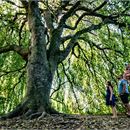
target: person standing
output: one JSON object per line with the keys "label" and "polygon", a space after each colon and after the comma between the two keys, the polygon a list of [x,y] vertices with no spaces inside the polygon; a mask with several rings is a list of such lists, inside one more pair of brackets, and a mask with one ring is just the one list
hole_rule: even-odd
{"label": "person standing", "polygon": [[113,91],[113,87],[110,81],[107,81],[106,86],[107,87],[106,90],[106,105],[111,107],[113,116],[111,117],[113,118],[117,118],[117,113],[116,108],[115,97]]}
{"label": "person standing", "polygon": [[129,81],[129,76],[128,76],[125,74],[123,74],[123,78],[119,80],[118,85],[118,92],[122,102],[123,103],[125,107],[127,112],[126,113],[129,117],[130,115],[130,106],[128,98],[129,94],[128,85],[129,87],[128,79]]}
{"label": "person standing", "polygon": [[127,64],[123,75],[128,77],[127,78],[129,81],[130,79],[130,64]]}

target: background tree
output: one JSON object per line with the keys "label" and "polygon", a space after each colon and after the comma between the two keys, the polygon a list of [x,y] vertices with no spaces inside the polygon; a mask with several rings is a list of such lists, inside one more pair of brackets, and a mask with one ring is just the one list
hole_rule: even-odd
{"label": "background tree", "polygon": [[[99,105],[95,105],[96,103],[102,101],[105,88],[104,85],[105,80],[112,79],[116,84],[116,76],[123,71],[123,62],[129,60],[129,34],[129,8],[130,2],[126,1],[125,2],[119,1],[109,2],[101,0],[96,1],[77,1],[79,0],[71,1],[46,1],[42,0],[40,1],[34,0],[24,1],[22,0],[10,1],[2,0],[0,9],[1,13],[0,19],[1,33],[0,41],[1,43],[0,53],[1,75],[0,74],[1,90],[1,101],[3,101],[1,108],[5,105],[7,109],[6,110],[2,109],[3,112],[12,111],[2,117],[4,118],[9,118],[22,115],[32,118],[32,117],[47,113],[51,114],[58,112],[52,108],[58,106],[56,110],[60,110],[64,112],[67,110],[71,110],[75,107],[76,113],[82,110],[85,112],[90,112],[90,106],[92,99],[100,95],[101,99],[100,98],[93,102],[93,106],[97,106],[95,110],[100,110]],[[57,99],[63,106],[57,105]],[[69,96],[69,100],[64,98]],[[87,99],[83,98],[87,95]],[[11,102],[7,100],[11,98]],[[50,99],[52,99],[52,103],[51,105]],[[7,101],[11,104],[7,105]],[[72,103],[71,102],[77,103],[76,105]],[[82,102],[78,103],[80,99]]]}

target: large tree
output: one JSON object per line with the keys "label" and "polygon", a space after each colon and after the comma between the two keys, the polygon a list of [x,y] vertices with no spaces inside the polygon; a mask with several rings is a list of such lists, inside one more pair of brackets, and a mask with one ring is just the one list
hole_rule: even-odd
{"label": "large tree", "polygon": [[[16,8],[16,14],[10,17],[13,18],[8,22],[13,22],[10,25],[10,30],[14,30],[12,24],[16,22],[18,18],[22,18],[22,22],[19,26],[17,22],[18,28],[20,25],[20,29],[18,33],[19,43],[13,44],[3,45],[0,49],[0,54],[6,53],[12,51],[18,53],[25,60],[27,64],[25,64],[27,73],[27,87],[25,97],[22,101],[14,110],[7,114],[1,118],[9,118],[22,115],[29,117],[44,115],[46,113],[52,114],[58,112],[52,108],[50,100],[50,94],[53,80],[59,64],[63,62],[67,58],[71,52],[78,57],[75,53],[73,49],[78,47],[83,52],[83,47],[79,43],[83,41],[87,42],[91,47],[95,47],[100,50],[106,55],[107,50],[112,50],[116,53],[123,55],[121,50],[105,45],[97,44],[90,39],[84,34],[91,34],[92,38],[97,34],[93,34],[97,31],[106,26],[109,37],[112,26],[114,30],[120,29],[122,32],[124,28],[129,29],[129,10],[130,2],[127,1],[123,2],[121,1],[117,3],[117,1],[110,3],[106,0],[99,0],[95,2],[93,1],[84,1],[79,0],[71,1],[67,1],[62,0],[55,3],[51,1],[41,0],[20,0],[16,1],[6,0],[2,0],[11,6]],[[28,41],[27,45],[21,43],[27,41],[22,39],[22,32],[25,25],[29,28],[31,36],[32,37],[28,37]],[[1,18],[7,13],[1,14]],[[89,64],[86,57],[86,63]],[[9,33],[12,35],[14,33]]]}

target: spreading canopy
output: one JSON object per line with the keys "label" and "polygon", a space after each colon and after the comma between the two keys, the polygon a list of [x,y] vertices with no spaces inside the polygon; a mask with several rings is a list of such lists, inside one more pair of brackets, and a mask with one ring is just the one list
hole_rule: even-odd
{"label": "spreading canopy", "polygon": [[[85,112],[91,112],[90,108],[99,102],[104,103],[99,97],[94,103],[92,99],[98,96],[103,98],[104,90],[104,82],[109,79],[114,81],[115,85],[117,81],[116,78],[123,70],[123,66],[125,61],[129,62],[129,46],[130,48],[129,39],[130,17],[129,11],[130,1],[114,1],[100,0],[96,1],[90,0],[91,1],[77,0],[65,1],[39,0],[41,1],[33,0],[17,0],[13,1],[3,0],[0,7],[0,24],[1,28],[0,35],[0,59],[1,68],[0,72],[1,92],[1,99],[4,105],[1,105],[1,112],[4,113],[13,109],[23,98],[26,94],[26,84],[28,76],[26,70],[27,65],[32,54],[36,49],[34,40],[40,45],[37,49],[44,52],[43,61],[45,62],[39,63],[45,65],[49,73],[46,73],[46,75],[52,74],[52,77],[48,79],[53,79],[52,85],[50,89],[51,94],[50,95],[54,106],[61,111],[78,112]],[[99,103],[96,110],[101,109]],[[76,107],[71,102],[75,102],[77,103]],[[13,101],[8,101],[9,98]],[[87,106],[83,104],[88,104]]]}

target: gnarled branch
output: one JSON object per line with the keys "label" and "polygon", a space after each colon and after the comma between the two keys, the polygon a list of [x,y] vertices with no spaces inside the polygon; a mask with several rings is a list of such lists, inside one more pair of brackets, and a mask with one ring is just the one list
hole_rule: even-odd
{"label": "gnarled branch", "polygon": [[6,45],[8,46],[1,47],[0,50],[0,54],[10,52],[8,51],[13,51],[17,52],[21,57],[22,55],[22,57],[26,62],[28,58],[28,51],[29,53],[28,49],[25,49],[17,45]]}

